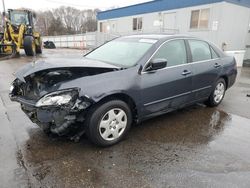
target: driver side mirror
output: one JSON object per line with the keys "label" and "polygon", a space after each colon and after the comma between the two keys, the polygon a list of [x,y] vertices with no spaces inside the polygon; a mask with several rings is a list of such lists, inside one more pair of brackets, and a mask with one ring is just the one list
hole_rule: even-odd
{"label": "driver side mirror", "polygon": [[167,60],[162,58],[160,59],[154,59],[150,61],[149,65],[146,69],[146,71],[153,71],[161,69],[166,67],[167,65]]}

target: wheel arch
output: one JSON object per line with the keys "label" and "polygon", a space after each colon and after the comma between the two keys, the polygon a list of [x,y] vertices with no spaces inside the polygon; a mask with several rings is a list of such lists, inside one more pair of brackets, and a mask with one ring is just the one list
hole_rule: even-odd
{"label": "wheel arch", "polygon": [[226,84],[226,90],[227,88],[228,90],[229,80],[227,75],[223,75],[219,77],[223,79],[224,79]]}
{"label": "wheel arch", "polygon": [[118,99],[116,100],[120,100],[126,103],[130,107],[132,114],[134,122],[135,121],[137,121],[138,117],[138,109],[136,104],[132,97],[127,94],[123,93],[119,92],[121,93],[113,93],[105,96],[99,100],[96,104],[101,104],[111,100]]}

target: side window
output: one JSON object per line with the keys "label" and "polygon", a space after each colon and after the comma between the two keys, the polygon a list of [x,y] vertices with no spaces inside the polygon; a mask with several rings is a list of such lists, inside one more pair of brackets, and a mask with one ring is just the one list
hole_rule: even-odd
{"label": "side window", "polygon": [[103,23],[101,22],[99,23],[100,31],[101,32],[103,32]]}
{"label": "side window", "polygon": [[185,44],[184,40],[175,40],[166,43],[159,49],[153,58],[155,59],[162,58],[167,60],[167,67],[184,64],[187,63],[187,56],[186,51]]}
{"label": "side window", "polygon": [[218,54],[216,53],[214,49],[210,46],[212,56],[212,60],[213,59],[219,58]]}
{"label": "side window", "polygon": [[202,61],[211,59],[212,56],[211,55],[210,47],[209,47],[208,43],[204,42],[205,41],[193,40],[189,40],[190,50],[191,48],[192,60],[193,62]]}

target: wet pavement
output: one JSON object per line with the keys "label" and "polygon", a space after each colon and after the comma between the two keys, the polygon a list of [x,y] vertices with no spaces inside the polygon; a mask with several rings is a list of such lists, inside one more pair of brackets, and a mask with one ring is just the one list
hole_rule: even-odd
{"label": "wet pavement", "polygon": [[[21,66],[35,59],[21,55],[20,58],[0,61],[0,123],[1,127],[0,136],[0,187],[92,187],[245,187],[250,188],[250,97],[246,97],[250,92],[250,68],[239,69],[239,75],[235,86],[226,92],[226,96],[222,104],[216,108],[209,108],[200,104],[146,121],[132,128],[125,140],[114,146],[107,148],[99,148],[92,145],[84,136],[78,144],[63,138],[51,138],[46,135],[24,115],[18,104],[10,101],[8,97],[8,91],[10,83],[13,79],[12,73]],[[75,50],[45,50],[43,55],[36,58],[65,57],[74,58],[81,55],[81,51]]]}

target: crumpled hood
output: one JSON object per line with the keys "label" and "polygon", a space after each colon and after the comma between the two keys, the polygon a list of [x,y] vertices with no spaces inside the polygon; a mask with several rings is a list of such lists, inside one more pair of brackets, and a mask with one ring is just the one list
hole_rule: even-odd
{"label": "crumpled hood", "polygon": [[85,68],[112,69],[117,69],[121,68],[101,61],[87,59],[87,58],[72,59],[56,58],[55,59],[39,60],[35,62],[29,63],[31,64],[26,65],[19,70],[15,73],[14,74],[17,78],[24,82],[25,82],[25,77],[26,77],[34,73],[36,73],[44,70],[66,68],[82,68],[87,67]]}

